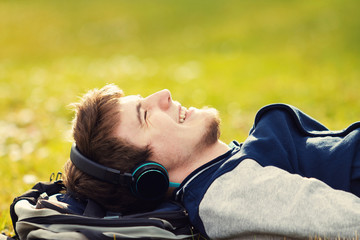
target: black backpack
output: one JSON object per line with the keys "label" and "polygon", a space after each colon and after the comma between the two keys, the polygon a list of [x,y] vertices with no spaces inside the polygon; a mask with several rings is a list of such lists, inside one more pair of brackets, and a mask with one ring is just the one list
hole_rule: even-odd
{"label": "black backpack", "polygon": [[88,199],[81,210],[69,201],[61,201],[66,195],[62,193],[65,188],[61,180],[53,182],[39,182],[30,190],[15,199],[11,205],[10,212],[16,236],[19,239],[70,239],[74,240],[81,239],[183,239],[199,239],[200,235],[196,232],[190,224],[187,213],[183,206],[176,202],[171,201],[167,201],[162,204],[154,211],[124,216],[119,213],[112,213],[104,211],[98,204]]}

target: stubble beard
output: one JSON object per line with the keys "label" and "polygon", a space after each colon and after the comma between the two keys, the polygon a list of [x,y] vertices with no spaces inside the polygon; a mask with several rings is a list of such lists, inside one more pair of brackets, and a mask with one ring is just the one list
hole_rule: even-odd
{"label": "stubble beard", "polygon": [[207,124],[209,125],[206,128],[205,132],[202,137],[198,144],[197,149],[201,150],[217,142],[220,136],[220,118],[217,110],[215,109],[211,109],[205,108],[208,110],[213,112],[211,118]]}

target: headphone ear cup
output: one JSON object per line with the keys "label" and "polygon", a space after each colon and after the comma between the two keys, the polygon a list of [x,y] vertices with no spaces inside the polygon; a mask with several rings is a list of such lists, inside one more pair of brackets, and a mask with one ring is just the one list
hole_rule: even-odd
{"label": "headphone ear cup", "polygon": [[161,165],[157,163],[153,162],[145,162],[136,167],[132,174],[133,178],[133,181],[131,185],[131,189],[134,195],[139,198],[146,200],[158,200],[164,197],[169,187],[169,179],[168,174],[165,168]]}

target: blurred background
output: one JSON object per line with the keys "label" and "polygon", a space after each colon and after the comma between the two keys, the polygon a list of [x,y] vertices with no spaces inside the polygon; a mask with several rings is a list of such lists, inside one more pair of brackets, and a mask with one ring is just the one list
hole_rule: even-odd
{"label": "blurred background", "polygon": [[140,94],[145,97],[155,91],[167,88],[172,92],[173,99],[180,101],[183,105],[199,107],[208,105],[219,109],[222,119],[222,140],[226,142],[233,140],[243,141],[252,125],[255,114],[264,105],[276,102],[284,102],[294,105],[319,120],[331,129],[338,130],[359,119],[360,113],[359,87],[360,83],[360,0],[320,0],[314,1],[292,0],[252,0],[198,1],[138,0],[130,1],[110,0],[96,1],[86,0],[68,1],[52,0],[13,1],[0,0],[0,214],[0,229],[12,230],[9,214],[9,206],[14,197],[29,189],[36,181],[48,181],[51,173],[61,171],[63,163],[68,159],[71,142],[71,121],[74,114],[68,104],[77,101],[88,89],[99,88],[108,83],[116,83],[128,94]]}

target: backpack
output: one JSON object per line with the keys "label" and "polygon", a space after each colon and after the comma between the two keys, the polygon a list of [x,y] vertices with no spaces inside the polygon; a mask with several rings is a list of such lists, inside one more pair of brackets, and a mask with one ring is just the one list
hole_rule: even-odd
{"label": "backpack", "polygon": [[183,206],[176,202],[168,200],[163,203],[153,211],[129,215],[122,215],[119,213],[107,212],[94,201],[88,200],[81,204],[76,200],[68,195],[64,194],[65,187],[61,180],[53,182],[39,182],[33,188],[22,195],[14,199],[10,207],[10,213],[17,239],[70,239],[74,240],[87,239],[190,239],[198,239],[201,237],[190,224],[187,213]]}

